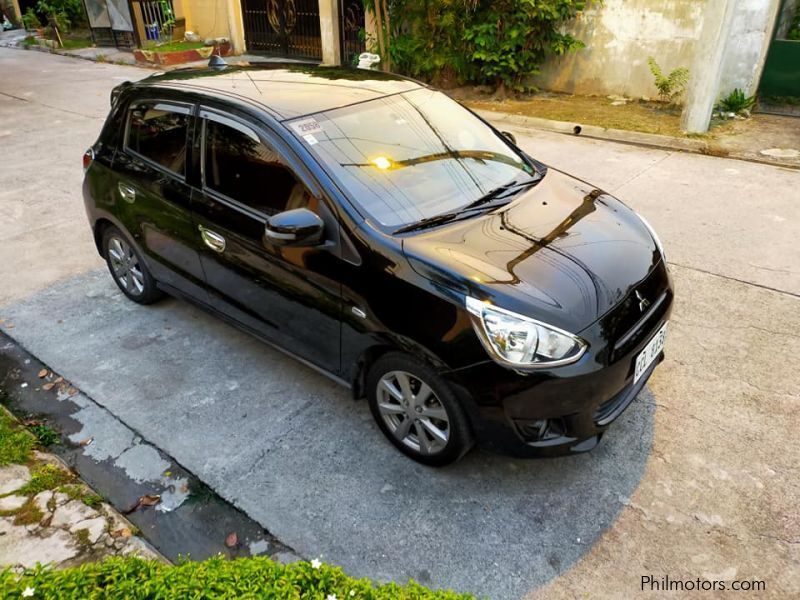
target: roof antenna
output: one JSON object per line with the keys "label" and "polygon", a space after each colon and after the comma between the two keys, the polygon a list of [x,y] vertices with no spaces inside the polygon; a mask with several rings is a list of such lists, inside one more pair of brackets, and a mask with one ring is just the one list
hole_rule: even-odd
{"label": "roof antenna", "polygon": [[224,59],[220,55],[213,54],[209,60],[208,67],[217,70],[221,70],[227,67],[228,65]]}

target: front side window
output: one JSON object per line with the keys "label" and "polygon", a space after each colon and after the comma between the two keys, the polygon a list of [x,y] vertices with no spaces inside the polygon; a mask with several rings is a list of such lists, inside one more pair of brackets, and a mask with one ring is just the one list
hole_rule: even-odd
{"label": "front side window", "polygon": [[209,119],[205,122],[204,165],[204,183],[207,188],[269,216],[285,210],[310,207],[311,196],[281,159],[277,152],[259,140],[254,134]]}
{"label": "front side window", "polygon": [[479,119],[442,93],[427,89],[420,89],[289,121],[288,126],[338,179],[356,204],[377,222],[388,228],[395,228],[459,209],[485,196],[488,192],[517,180],[529,179],[535,172],[534,168]]}
{"label": "front side window", "polygon": [[188,109],[184,114],[180,108],[158,103],[136,105],[130,112],[126,144],[128,148],[155,163],[181,176],[185,175],[187,137],[189,121]]}

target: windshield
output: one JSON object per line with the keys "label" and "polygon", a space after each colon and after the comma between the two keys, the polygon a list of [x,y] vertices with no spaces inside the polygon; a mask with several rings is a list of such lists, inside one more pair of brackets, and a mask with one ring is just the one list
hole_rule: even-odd
{"label": "windshield", "polygon": [[478,118],[442,93],[426,89],[420,89],[289,121],[288,125],[332,172],[358,206],[374,220],[388,228],[407,225],[467,206],[499,187],[513,181],[528,178],[536,172],[532,167]]}

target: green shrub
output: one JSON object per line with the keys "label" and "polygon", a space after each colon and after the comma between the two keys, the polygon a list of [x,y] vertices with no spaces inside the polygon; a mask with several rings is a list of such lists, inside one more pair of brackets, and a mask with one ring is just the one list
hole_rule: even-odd
{"label": "green shrub", "polygon": [[213,599],[268,598],[277,600],[324,599],[334,597],[338,600],[466,600],[473,596],[446,591],[432,591],[414,582],[404,586],[389,584],[376,586],[367,579],[355,579],[347,576],[340,568],[322,565],[317,568],[307,561],[284,566],[262,557],[227,560],[219,557],[200,562],[185,562],[175,566],[134,558],[109,558],[100,563],[88,563],[78,567],[59,570],[39,566],[18,576],[8,569],[0,573],[0,587],[6,594],[5,598],[20,598],[25,588],[33,588],[35,598],[129,600],[167,598],[196,598]]}
{"label": "green shrub", "polygon": [[800,41],[800,5],[798,5],[796,9],[795,15],[791,25],[790,29],[787,34],[786,39]]}
{"label": "green shrub", "polygon": [[82,0],[39,0],[36,6],[37,12],[42,15],[54,15],[60,31],[69,31],[71,27],[76,26],[84,25],[88,22]]}
{"label": "green shrub", "polygon": [[741,113],[752,108],[756,102],[756,96],[747,96],[741,89],[736,88],[726,97],[720,100],[717,106],[718,110],[728,113],[740,114]]}
{"label": "green shrub", "polygon": [[32,436],[22,429],[16,426],[14,421],[0,407],[0,466],[5,466],[11,464],[21,464],[26,462],[30,459],[32,450],[35,445],[36,441]]}
{"label": "green shrub", "polygon": [[540,65],[551,54],[558,55],[582,47],[583,43],[566,33],[562,33],[562,26],[593,0],[432,0],[425,2],[410,0],[394,0],[390,5],[392,29],[388,37],[391,63],[397,71],[416,77],[436,81],[440,79],[498,86],[501,91],[507,88],[522,90],[529,88],[528,77],[538,73]]}
{"label": "green shrub", "polygon": [[684,92],[689,80],[690,71],[684,67],[680,67],[672,70],[668,75],[664,75],[660,67],[653,57],[648,57],[648,64],[654,77],[655,86],[658,90],[660,99],[665,102],[674,103],[681,95]]}
{"label": "green shrub", "polygon": [[23,27],[24,26],[26,30],[33,30],[41,27],[41,23],[38,17],[32,8],[28,7],[26,11],[22,16]]}
{"label": "green shrub", "polygon": [[47,425],[41,424],[34,424],[29,427],[30,430],[36,438],[40,446],[47,447],[60,443],[60,437],[57,432]]}

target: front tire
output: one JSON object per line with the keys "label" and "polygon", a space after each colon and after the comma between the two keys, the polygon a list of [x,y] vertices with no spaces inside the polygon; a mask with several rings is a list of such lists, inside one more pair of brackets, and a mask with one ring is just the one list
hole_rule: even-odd
{"label": "front tire", "polygon": [[110,272],[119,289],[131,300],[143,305],[150,304],[162,298],[164,294],[157,287],[156,283],[138,252],[126,236],[117,227],[110,227],[104,231],[102,248]]}
{"label": "front tire", "polygon": [[418,462],[432,466],[443,466],[459,460],[473,446],[473,439],[467,418],[455,394],[446,381],[427,365],[406,354],[392,352],[381,357],[375,362],[368,373],[366,382],[370,409],[377,424],[386,437],[402,452]]}

